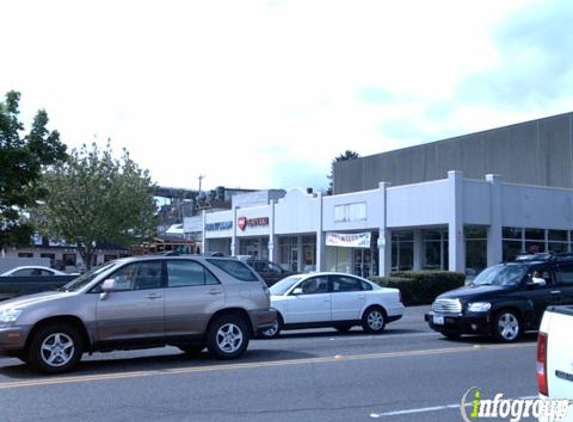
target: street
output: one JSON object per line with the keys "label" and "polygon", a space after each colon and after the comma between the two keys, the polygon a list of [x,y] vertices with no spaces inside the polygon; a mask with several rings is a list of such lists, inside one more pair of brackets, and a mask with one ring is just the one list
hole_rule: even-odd
{"label": "street", "polygon": [[32,372],[17,359],[0,358],[0,422],[29,421],[227,421],[461,421],[460,402],[464,393],[472,387],[479,387],[486,398],[502,392],[506,398],[528,397],[537,395],[535,372],[536,334],[528,334],[523,341],[511,345],[498,344],[488,339],[465,337],[457,341],[448,340],[429,330],[422,318],[427,307],[407,308],[404,319],[388,325],[383,335],[370,336],[357,327],[345,335],[329,329],[286,332],[277,340],[253,340],[245,357],[235,361],[216,361],[203,352],[200,357],[188,357],[175,348],[156,349],[85,356],[77,371],[61,376],[42,376]]}

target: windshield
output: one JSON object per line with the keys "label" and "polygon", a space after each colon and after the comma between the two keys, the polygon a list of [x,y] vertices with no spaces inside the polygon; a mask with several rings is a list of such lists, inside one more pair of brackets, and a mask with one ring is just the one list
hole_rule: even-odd
{"label": "windshield", "polygon": [[271,295],[279,296],[284,294],[295,284],[303,278],[299,276],[292,276],[281,280],[269,288]]}
{"label": "windshield", "polygon": [[527,272],[529,266],[523,265],[495,265],[497,266],[490,267],[481,272],[472,282],[473,285],[515,285],[519,283]]}
{"label": "windshield", "polygon": [[106,271],[114,266],[118,264],[118,261],[114,261],[92,268],[91,270],[83,274],[69,283],[57,290],[64,291],[69,291],[73,292],[79,290],[88,284],[96,278],[100,274]]}

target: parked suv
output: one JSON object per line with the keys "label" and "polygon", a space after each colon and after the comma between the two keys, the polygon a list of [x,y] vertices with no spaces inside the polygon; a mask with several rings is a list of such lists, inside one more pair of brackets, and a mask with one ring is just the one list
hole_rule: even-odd
{"label": "parked suv", "polygon": [[270,309],[269,292],[263,281],[245,264],[235,259],[198,256],[151,256],[115,260],[84,274],[57,291],[25,296],[3,302],[0,306],[0,352],[17,357],[42,372],[57,373],[68,371],[75,367],[84,352],[122,350],[173,345],[188,353],[197,353],[206,347],[214,356],[224,359],[236,358],[244,353],[251,338],[275,323],[277,313]]}
{"label": "parked suv", "polygon": [[573,254],[554,255],[550,254],[534,254],[520,256],[515,260],[490,267],[481,272],[469,285],[440,295],[432,305],[432,310],[425,315],[425,319],[431,328],[450,338],[456,338],[463,334],[481,334],[492,335],[497,339],[504,342],[513,342],[519,340],[525,331],[538,329],[545,309],[550,305],[573,304]]}

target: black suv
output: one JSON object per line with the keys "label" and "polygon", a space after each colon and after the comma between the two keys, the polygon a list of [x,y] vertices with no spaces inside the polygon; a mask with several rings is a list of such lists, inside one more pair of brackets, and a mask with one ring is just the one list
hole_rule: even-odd
{"label": "black suv", "polygon": [[432,310],[425,315],[425,319],[431,328],[449,338],[456,338],[463,334],[478,334],[492,335],[497,339],[504,342],[518,341],[526,330],[538,330],[544,310],[550,305],[573,304],[573,254],[565,254],[557,255],[545,253],[518,256],[515,260],[490,267],[481,272],[469,285],[443,294],[437,297],[432,306]]}
{"label": "black suv", "polygon": [[296,273],[284,269],[279,265],[270,261],[266,260],[253,259],[249,259],[245,262],[250,266],[257,272],[269,287],[285,277]]}

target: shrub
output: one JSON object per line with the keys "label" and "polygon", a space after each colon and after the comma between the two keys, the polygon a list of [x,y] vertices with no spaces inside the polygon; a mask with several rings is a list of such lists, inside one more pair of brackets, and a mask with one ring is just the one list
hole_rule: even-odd
{"label": "shrub", "polygon": [[463,286],[465,281],[465,277],[464,273],[443,271],[404,271],[402,272],[394,272],[388,277],[374,277],[370,279],[377,284],[386,287],[398,288],[401,292],[403,304],[407,306],[431,304],[439,294]]}

